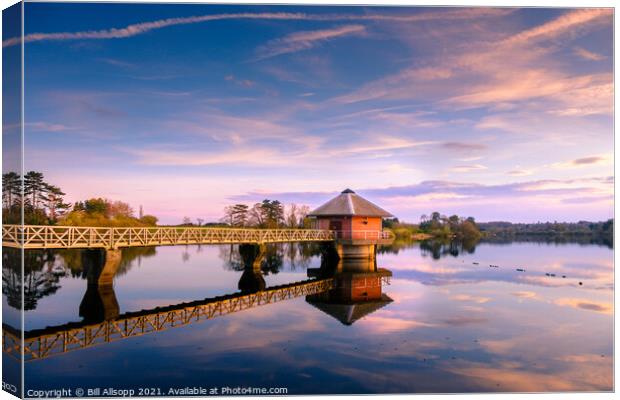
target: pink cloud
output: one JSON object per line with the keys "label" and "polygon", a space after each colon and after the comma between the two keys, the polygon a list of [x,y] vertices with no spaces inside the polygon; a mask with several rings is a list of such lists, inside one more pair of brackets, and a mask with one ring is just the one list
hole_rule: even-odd
{"label": "pink cloud", "polygon": [[346,25],[329,29],[294,32],[282,38],[272,40],[257,49],[257,60],[260,60],[284,54],[296,52],[313,48],[326,41],[341,37],[355,35],[360,35],[366,33],[366,28],[361,25]]}
{"label": "pink cloud", "polygon": [[604,56],[588,50],[581,47],[577,47],[574,49],[574,53],[580,57],[587,60],[594,61],[599,61],[608,58]]}
{"label": "pink cloud", "polygon": [[504,43],[516,44],[520,44],[537,40],[544,40],[549,39],[566,34],[575,34],[575,29],[586,27],[591,24],[600,23],[610,23],[613,15],[613,9],[609,8],[590,8],[588,9],[580,9],[568,12],[561,16],[546,23],[519,33],[507,39]]}

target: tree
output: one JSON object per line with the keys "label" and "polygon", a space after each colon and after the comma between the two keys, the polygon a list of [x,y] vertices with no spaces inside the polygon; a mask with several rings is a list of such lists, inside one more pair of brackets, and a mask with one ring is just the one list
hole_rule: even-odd
{"label": "tree", "polygon": [[65,194],[61,189],[55,186],[51,185],[47,185],[47,207],[49,211],[51,221],[56,222],[59,216],[63,215],[70,207],[70,204],[65,203],[63,197]]}
{"label": "tree", "polygon": [[111,202],[106,200],[106,216],[113,218],[116,217],[125,217],[132,218],[134,212],[131,206],[127,203],[120,201],[115,201]]}
{"label": "tree", "polygon": [[21,178],[16,172],[10,172],[3,175],[2,179],[3,191],[3,222],[5,223],[12,224],[21,223],[22,197],[22,183]]}
{"label": "tree", "polygon": [[99,213],[107,217],[107,210],[108,208],[106,200],[99,198],[93,198],[83,202],[83,207],[86,212],[91,214],[95,213]]}
{"label": "tree", "polygon": [[461,221],[458,215],[453,215],[448,218],[448,224],[451,231],[457,230],[459,226]]}
{"label": "tree", "polygon": [[286,212],[285,223],[287,227],[291,228],[295,228],[299,226],[299,217],[298,212],[299,212],[297,204],[293,203],[291,203],[288,207],[287,211]]}
{"label": "tree", "polygon": [[244,204],[237,204],[232,207],[232,226],[246,226],[248,222],[248,211],[249,207]]}
{"label": "tree", "polygon": [[44,177],[42,173],[34,171],[29,171],[24,178],[24,190],[25,200],[28,206],[34,210],[38,210],[41,203],[46,201],[47,185],[44,180]]}
{"label": "tree", "polygon": [[140,221],[144,224],[148,226],[156,226],[158,221],[158,218],[152,215],[150,215],[146,214],[148,215],[143,215],[140,219]]}
{"label": "tree", "polygon": [[462,238],[468,238],[477,239],[481,237],[481,234],[476,225],[469,220],[465,220],[460,224],[459,229],[458,235]]}
{"label": "tree", "polygon": [[264,222],[267,228],[276,228],[280,226],[284,219],[284,209],[282,204],[277,200],[271,201],[266,199],[259,205],[263,211],[264,218]]}
{"label": "tree", "polygon": [[9,209],[19,202],[21,202],[21,178],[17,173],[13,172],[9,172],[2,175],[3,197],[3,207]]}
{"label": "tree", "polygon": [[252,206],[252,208],[248,210],[249,223],[251,226],[260,227],[264,227],[266,218],[264,212],[265,211],[261,203],[257,203]]}
{"label": "tree", "polygon": [[80,201],[78,201],[74,203],[73,210],[71,211],[86,211],[84,202]]}
{"label": "tree", "polygon": [[233,217],[234,212],[232,206],[226,206],[224,210],[224,216],[220,221],[227,224],[231,226],[233,225],[234,215]]}
{"label": "tree", "polygon": [[197,220],[198,226],[202,226],[202,225],[204,221],[205,220],[201,218],[197,218]]}
{"label": "tree", "polygon": [[191,226],[192,225],[191,220],[190,218],[186,216],[186,217],[183,218],[182,225],[189,226]]}
{"label": "tree", "polygon": [[222,221],[227,223],[231,226],[246,226],[248,223],[248,206],[244,204],[236,204],[232,206],[227,206],[225,209],[225,215]]}
{"label": "tree", "polygon": [[310,212],[310,207],[306,205],[301,205],[298,210],[299,226],[306,229],[310,227],[310,221],[308,217],[308,215]]}

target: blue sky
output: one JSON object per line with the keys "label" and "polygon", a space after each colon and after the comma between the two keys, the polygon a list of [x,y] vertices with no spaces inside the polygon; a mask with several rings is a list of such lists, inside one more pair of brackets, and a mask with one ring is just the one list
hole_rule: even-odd
{"label": "blue sky", "polygon": [[[482,221],[601,220],[613,215],[613,124],[612,13],[609,9],[424,8],[328,7],[26,3],[25,103],[26,169],[42,170],[50,181],[62,187],[71,201],[97,196],[121,200],[159,216],[164,223],[179,223],[184,216],[217,221],[226,205],[239,201],[250,203],[268,198],[317,206],[348,186],[411,223],[432,211],[473,216]],[[2,43],[5,49],[18,46],[10,38]]]}

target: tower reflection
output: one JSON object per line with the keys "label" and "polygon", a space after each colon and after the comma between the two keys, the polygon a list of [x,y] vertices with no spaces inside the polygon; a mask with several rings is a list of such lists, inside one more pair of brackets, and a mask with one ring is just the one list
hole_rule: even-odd
{"label": "tower reflection", "polygon": [[351,325],[358,320],[384,307],[393,301],[390,297],[382,292],[382,284],[389,284],[392,272],[383,268],[377,268],[376,258],[342,258],[338,260],[326,258],[319,269],[308,269],[308,277],[326,278],[331,276],[333,280],[333,285],[331,289],[323,292],[306,296],[306,301],[318,309],[335,318],[345,325]]}

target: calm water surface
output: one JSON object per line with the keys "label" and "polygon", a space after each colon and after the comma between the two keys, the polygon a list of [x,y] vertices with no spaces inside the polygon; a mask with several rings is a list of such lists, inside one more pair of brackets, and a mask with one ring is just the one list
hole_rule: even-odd
{"label": "calm water surface", "polygon": [[[314,305],[303,296],[180,327],[102,344],[25,363],[27,390],[66,387],[162,388],[194,386],[211,387],[286,387],[289,394],[338,393],[528,391],[612,391],[613,317],[613,249],[599,245],[517,243],[505,244],[481,243],[468,252],[457,247],[432,249],[418,244],[377,254],[377,266],[392,271],[391,283],[382,287],[383,294],[391,298],[380,307],[360,308],[353,315]],[[191,246],[124,250],[124,258],[113,287],[121,314],[224,295],[238,292],[243,269],[236,246]],[[38,254],[28,259],[33,271],[27,276],[25,326],[27,331],[81,321],[80,306],[87,290],[86,273],[80,250]],[[315,250],[288,245],[270,248],[261,266],[266,287],[308,280],[308,270],[321,267],[321,258]],[[20,326],[12,274],[5,261],[3,270],[5,323]]]}

